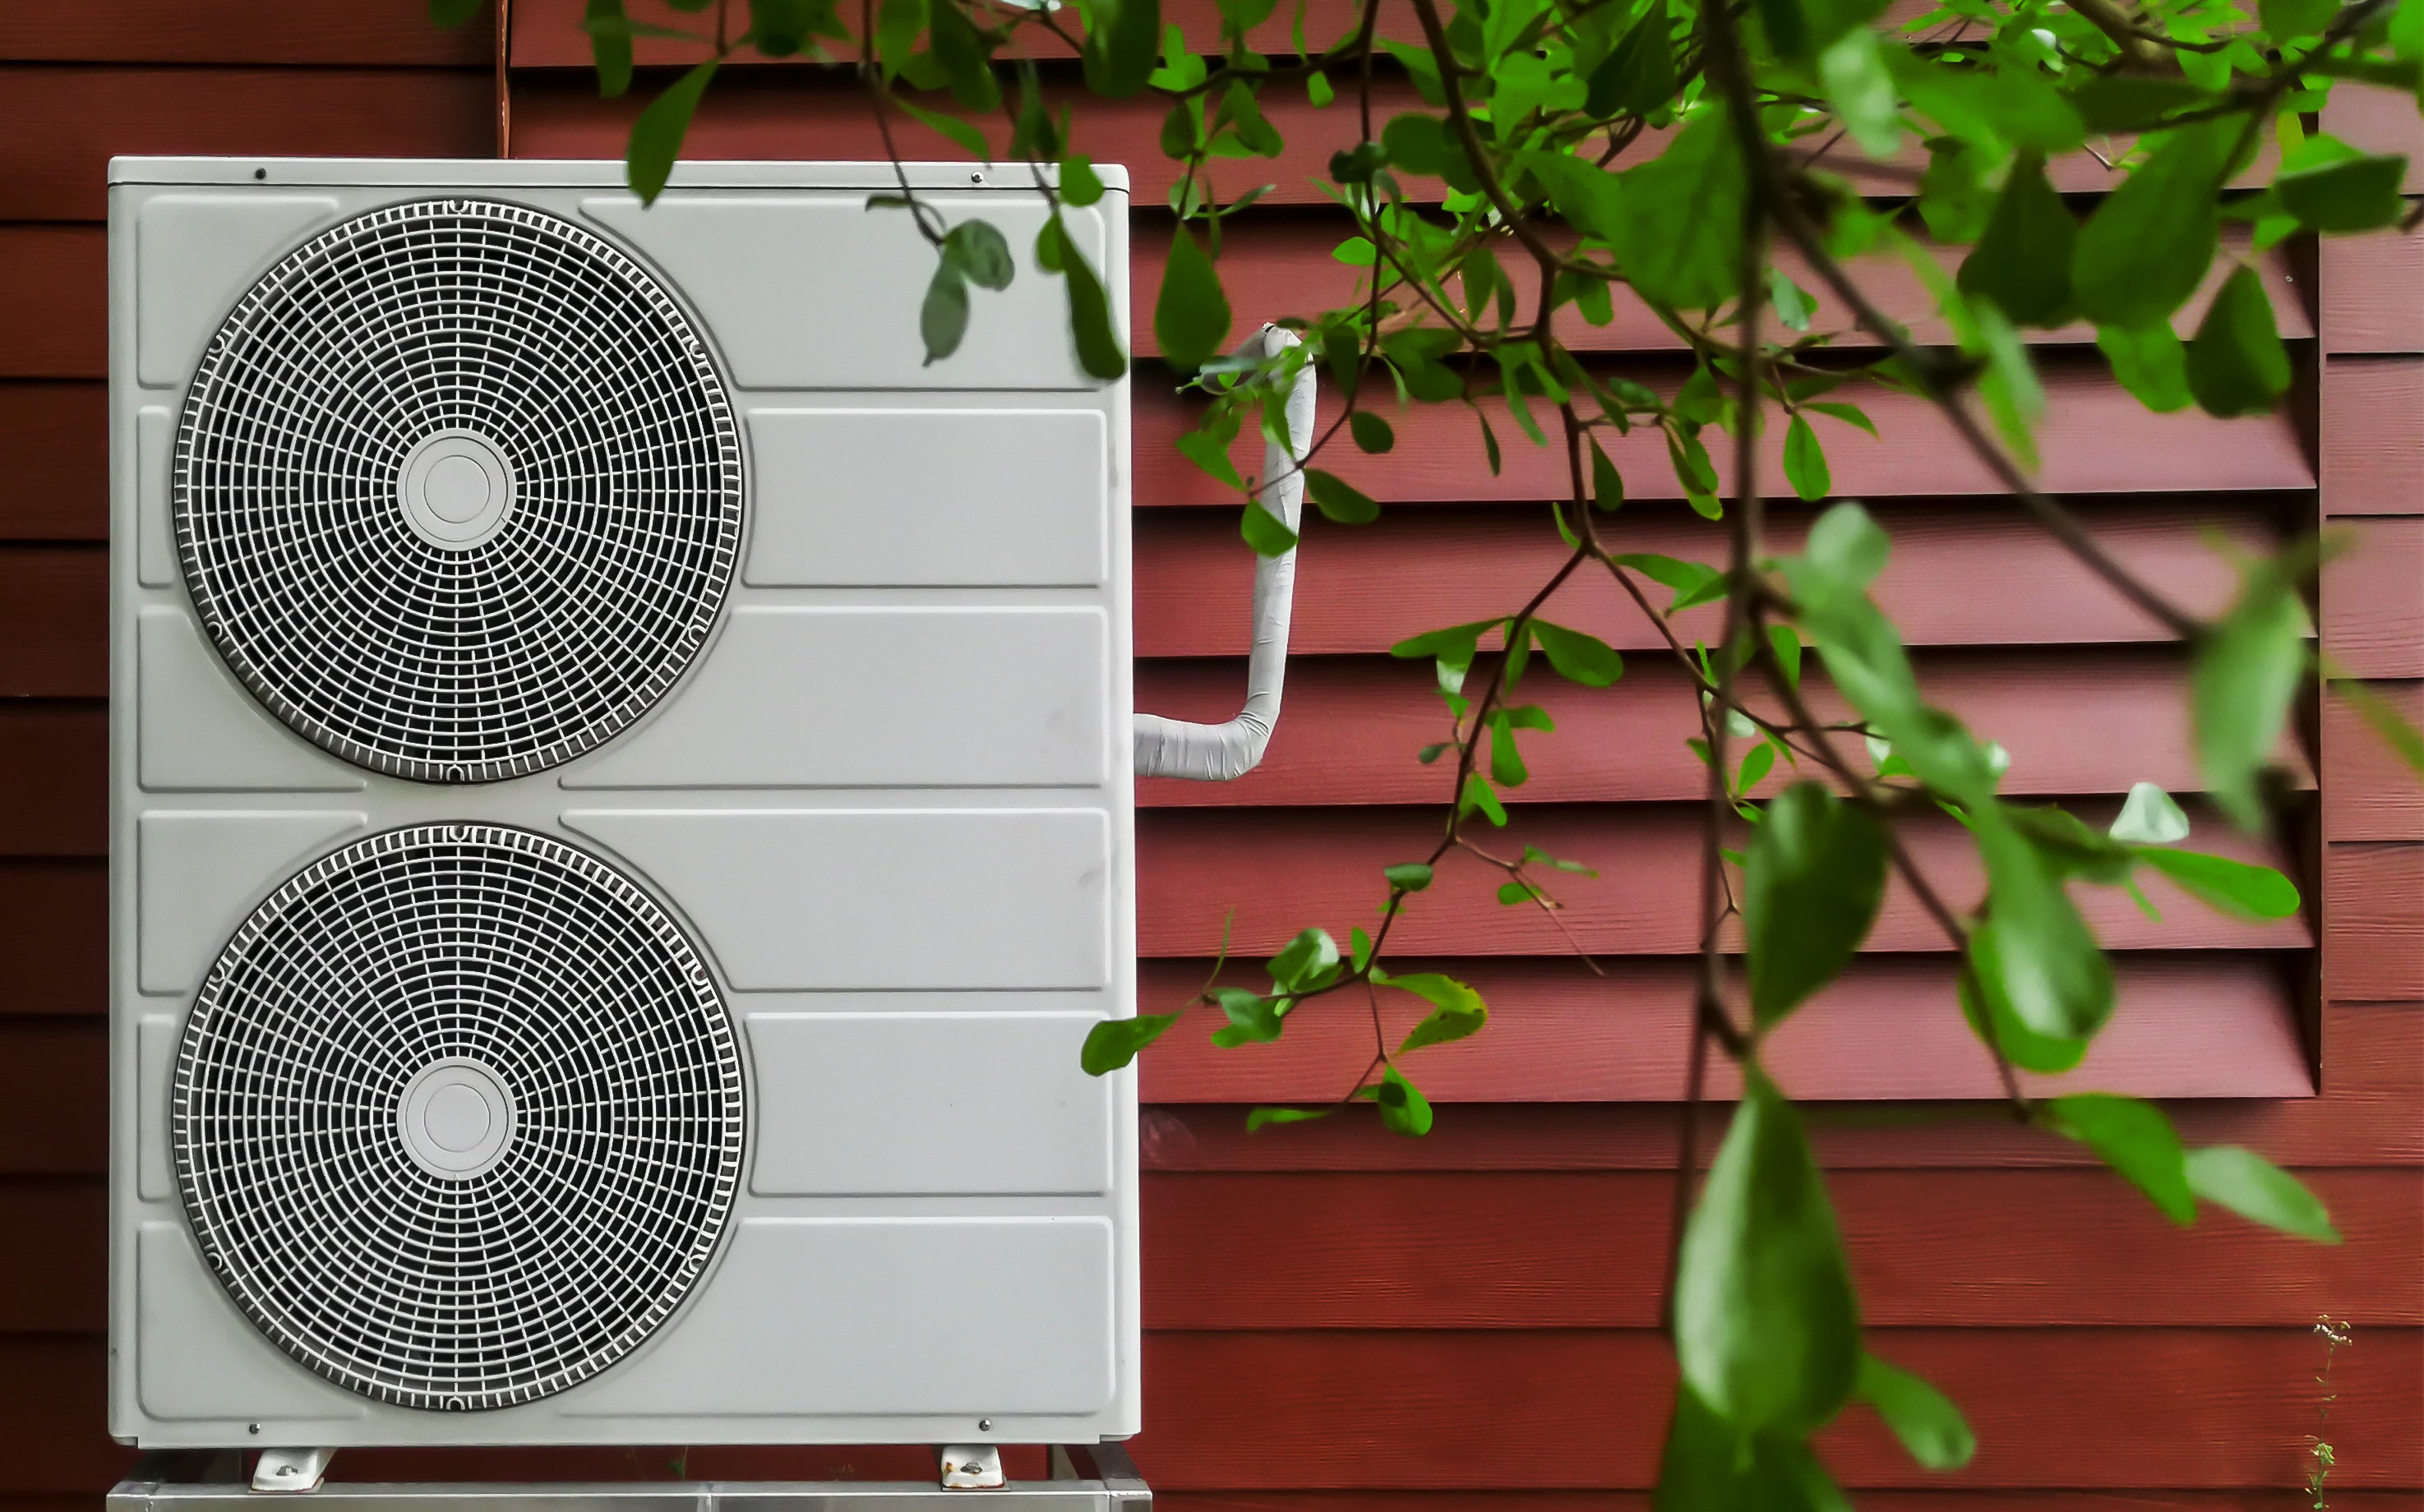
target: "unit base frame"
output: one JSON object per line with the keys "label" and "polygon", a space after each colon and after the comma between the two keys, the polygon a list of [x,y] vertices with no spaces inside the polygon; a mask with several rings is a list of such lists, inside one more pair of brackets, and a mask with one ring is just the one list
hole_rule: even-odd
{"label": "unit base frame", "polygon": [[980,1490],[946,1489],[934,1481],[748,1481],[531,1483],[494,1482],[360,1483],[328,1480],[305,1492],[256,1491],[237,1452],[176,1451],[149,1454],[107,1494],[106,1512],[261,1512],[265,1504],[307,1500],[317,1512],[970,1512],[972,1504],[1007,1505],[1008,1512],[1151,1512],[1152,1492],[1121,1446],[1104,1444],[1050,1447],[1050,1478]]}

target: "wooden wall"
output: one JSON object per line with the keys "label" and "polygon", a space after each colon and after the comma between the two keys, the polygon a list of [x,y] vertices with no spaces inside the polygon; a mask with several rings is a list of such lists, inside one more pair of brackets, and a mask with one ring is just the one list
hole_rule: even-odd
{"label": "wooden wall", "polygon": [[[1539,743],[1515,831],[1603,873],[1564,890],[1567,924],[1609,971],[1592,979],[1537,918],[1443,882],[1405,939],[1485,986],[1499,1012],[1480,1041],[1425,1056],[1442,1127],[1417,1143],[1345,1122],[1245,1137],[1236,1103],[1333,1094],[1368,1042],[1344,1014],[1297,1024],[1282,1047],[1216,1055],[1188,1028],[1147,1059],[1147,1474],[1178,1512],[1373,1512],[1395,1504],[1530,1512],[1644,1504],[1670,1379],[1653,1323],[1682,1057],[1692,876],[1688,697],[1622,602],[1577,583],[1550,611],[1627,648],[1633,670],[1612,690],[1544,689],[1562,730]],[[1831,1457],[1866,1505],[1898,1511],[2290,1507],[2313,1416],[2319,1311],[2356,1325],[2337,1372],[2338,1506],[2424,1506],[2424,797],[2341,710],[2315,710],[2288,759],[2317,792],[2306,831],[2275,855],[2206,824],[2201,839],[2297,871],[2318,906],[2280,926],[2233,925],[2169,896],[2161,927],[2101,899],[2097,920],[2120,950],[2124,1009],[2090,1070],[2098,1084],[2172,1097],[2193,1138],[2247,1141],[2295,1166],[2330,1200],[2350,1243],[2319,1250],[2218,1219],[2185,1236],[2070,1151],[1975,1115],[1907,1129],[1845,1120],[1822,1137],[1880,1348],[1952,1389],[1982,1432],[1977,1465],[1952,1481],[1914,1472],[1865,1420],[1838,1430]],[[417,0],[94,0],[14,7],[0,24],[0,1512],[86,1506],[124,1460],[102,1437],[104,410],[103,161],[116,151],[486,155],[497,141],[488,36],[432,31]],[[1397,452],[1341,469],[1395,508],[1379,526],[1307,533],[1288,709],[1264,771],[1227,789],[1148,784],[1140,832],[1147,1005],[1190,992],[1228,911],[1249,956],[1310,920],[1342,931],[1370,909],[1379,866],[1414,853],[1442,778],[1411,759],[1438,719],[1424,673],[1381,654],[1411,630],[1504,611],[1555,549],[1539,507],[1563,474],[1518,439],[1492,478],[1467,421],[1445,412],[1400,427]],[[2327,517],[2355,535],[2324,581],[2323,630],[2336,657],[2424,715],[2424,242],[2336,242],[2265,263],[2311,381],[2277,420],[2148,419],[2106,378],[2080,330],[2046,336],[2048,476],[2116,551],[2193,606],[2217,606],[2230,588],[2207,533],[2258,545]],[[2106,810],[2139,778],[2193,793],[2176,651],[2023,524],[1926,413],[1875,402],[1886,441],[1828,434],[1838,487],[1870,501],[1898,543],[1882,595],[1908,630],[1932,690],[2013,752],[2012,788]],[[1147,360],[1137,388],[1139,696],[1164,712],[1219,716],[1241,680],[1249,559],[1229,509],[1168,450],[1187,413]],[[1900,897],[1858,967],[1781,1038],[1782,1077],[1806,1097],[1977,1105],[1993,1077],[1947,1005],[1948,961]],[[1345,124],[1296,106],[1283,163],[1230,166],[1282,204],[1223,263],[1243,321],[1344,288],[1327,249],[1344,232],[1305,185]],[[862,96],[797,67],[762,67],[720,81],[690,143],[693,155],[846,157],[875,151]],[[600,102],[579,72],[569,0],[519,0],[512,34],[511,147],[518,155],[617,155],[632,106]],[[1628,452],[1624,539],[1637,549],[1714,552],[1655,454]],[[655,1450],[625,1456],[353,1456],[351,1473],[665,1473]],[[1149,109],[1087,107],[1080,142],[1137,167],[1145,207],[1165,188]],[[1681,377],[1670,342],[1635,310],[1587,335],[1595,360],[1657,384]],[[691,1473],[896,1472],[897,1452],[695,1456]],[[1140,213],[1135,304],[1150,310],[1168,216]],[[2418,137],[2413,110],[2368,108],[2341,129],[2389,146]],[[2103,171],[2085,160],[2057,166],[2065,188],[2093,193]]]}

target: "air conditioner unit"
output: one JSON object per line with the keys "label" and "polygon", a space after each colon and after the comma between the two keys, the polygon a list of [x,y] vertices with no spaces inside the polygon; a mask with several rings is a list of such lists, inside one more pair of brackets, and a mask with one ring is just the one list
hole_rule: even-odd
{"label": "air conditioner unit", "polygon": [[[927,366],[916,314],[934,258],[906,214],[869,203],[898,189],[890,165],[689,165],[651,209],[624,190],[616,163],[120,160],[112,167],[112,1432],[142,1445],[1100,1440],[1139,1427],[1135,1081],[1079,1072],[1085,1031],[1135,1007],[1127,385],[1089,378],[1072,353],[1062,285],[1025,256],[1048,211],[1027,167],[912,167],[908,182],[947,219],[990,218],[1022,253],[1009,291],[980,296],[961,352]],[[1126,185],[1108,169],[1106,197],[1062,214],[1126,325]],[[1271,708],[1223,731],[1136,721],[1155,770],[1233,764]]]}

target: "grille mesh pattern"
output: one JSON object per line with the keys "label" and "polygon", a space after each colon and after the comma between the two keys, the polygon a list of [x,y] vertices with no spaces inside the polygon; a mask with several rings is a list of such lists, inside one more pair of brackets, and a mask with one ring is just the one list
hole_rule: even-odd
{"label": "grille mesh pattern", "polygon": [[[730,581],[742,515],[742,469],[731,405],[689,319],[647,272],[606,241],[558,217],[492,200],[439,199],[392,206],[331,228],[279,262],[235,307],[203,355],[179,425],[173,485],[178,538],[190,589],[208,630],[237,675],[280,717],[325,748],[369,768],[423,781],[487,781],[553,766],[608,739],[659,699],[704,643]],[[510,473],[510,503],[485,539],[451,546],[414,527],[405,498],[417,448],[458,435]]]}
{"label": "grille mesh pattern", "polygon": [[[626,879],[567,845],[527,832],[485,824],[391,830],[327,856],[286,883],[247,920],[211,970],[186,1025],[174,1072],[171,1130],[178,1179],[201,1251],[237,1302],[278,1344],[322,1376],[381,1400],[434,1409],[487,1409],[550,1394],[595,1374],[635,1346],[670,1313],[710,1258],[733,1198],[744,1131],[742,1076],[728,1018],[699,956],[665,911]],[[484,1170],[441,1175],[415,1157],[403,1131],[408,1091],[433,1066],[475,1064],[511,1097],[510,1134]]]}

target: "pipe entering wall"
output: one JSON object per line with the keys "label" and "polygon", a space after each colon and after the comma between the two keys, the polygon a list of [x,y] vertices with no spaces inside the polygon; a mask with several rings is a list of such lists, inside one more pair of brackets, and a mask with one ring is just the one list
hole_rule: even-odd
{"label": "pipe entering wall", "polygon": [[[1258,561],[1253,590],[1252,630],[1245,703],[1237,714],[1222,724],[1206,724],[1140,712],[1133,717],[1136,773],[1200,781],[1230,781],[1253,769],[1260,762],[1280,712],[1291,615],[1297,548]],[[1298,374],[1284,405],[1287,447],[1267,440],[1258,498],[1263,508],[1295,531],[1300,530],[1304,480],[1299,463],[1311,446],[1316,379],[1316,364],[1308,361]],[[1267,325],[1238,354],[1269,358],[1300,343],[1293,333]]]}

